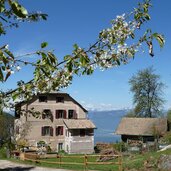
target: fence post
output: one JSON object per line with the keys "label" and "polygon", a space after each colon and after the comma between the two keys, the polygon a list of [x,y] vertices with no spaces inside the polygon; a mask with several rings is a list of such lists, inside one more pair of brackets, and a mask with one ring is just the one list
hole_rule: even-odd
{"label": "fence post", "polygon": [[62,155],[60,153],[59,157],[60,161],[60,167],[61,167]]}
{"label": "fence post", "polygon": [[19,157],[21,158],[19,159],[25,161],[25,157],[26,159],[25,154],[24,152],[21,152]]}
{"label": "fence post", "polygon": [[87,170],[87,155],[85,153],[84,158],[84,165],[85,171]]}
{"label": "fence post", "polygon": [[123,170],[122,165],[122,155],[120,153],[118,157],[120,158],[118,158],[119,162],[119,171],[122,171]]}

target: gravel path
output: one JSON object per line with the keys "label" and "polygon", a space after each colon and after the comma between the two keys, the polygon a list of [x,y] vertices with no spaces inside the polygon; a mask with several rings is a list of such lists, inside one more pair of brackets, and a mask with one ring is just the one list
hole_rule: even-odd
{"label": "gravel path", "polygon": [[0,160],[0,171],[70,171],[72,170],[58,169],[46,168],[40,167],[29,165],[22,164],[18,163],[15,163],[10,161],[4,160]]}

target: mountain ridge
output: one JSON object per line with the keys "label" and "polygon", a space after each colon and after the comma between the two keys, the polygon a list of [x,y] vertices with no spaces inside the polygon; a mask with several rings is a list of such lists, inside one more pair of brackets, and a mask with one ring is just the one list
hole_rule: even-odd
{"label": "mountain ridge", "polygon": [[93,121],[97,128],[95,131],[94,137],[95,143],[100,142],[112,143],[113,142],[120,141],[120,136],[115,134],[114,133],[122,117],[124,117],[128,111],[128,109],[121,109],[119,110],[101,111],[89,111],[88,116],[89,119]]}

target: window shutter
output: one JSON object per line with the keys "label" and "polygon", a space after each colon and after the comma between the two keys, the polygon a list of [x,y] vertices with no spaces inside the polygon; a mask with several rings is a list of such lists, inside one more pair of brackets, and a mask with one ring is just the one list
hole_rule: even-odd
{"label": "window shutter", "polygon": [[42,136],[44,136],[44,127],[42,127],[41,132]]}
{"label": "window shutter", "polygon": [[60,118],[59,117],[59,112],[60,111],[56,110],[56,119]]}
{"label": "window shutter", "polygon": [[77,114],[75,109],[74,112],[74,119],[77,119]]}
{"label": "window shutter", "polygon": [[63,118],[66,119],[66,110],[64,110],[63,113],[64,114]]}
{"label": "window shutter", "polygon": [[50,136],[53,136],[53,127],[50,127]]}
{"label": "window shutter", "polygon": [[63,125],[62,127],[61,125],[61,135],[63,135],[64,129]]}
{"label": "window shutter", "polygon": [[45,114],[42,114],[42,119],[45,119]]}
{"label": "window shutter", "polygon": [[56,127],[56,136],[58,136],[58,127]]}
{"label": "window shutter", "polygon": [[53,114],[51,114],[50,118],[53,122],[54,115],[53,117]]}

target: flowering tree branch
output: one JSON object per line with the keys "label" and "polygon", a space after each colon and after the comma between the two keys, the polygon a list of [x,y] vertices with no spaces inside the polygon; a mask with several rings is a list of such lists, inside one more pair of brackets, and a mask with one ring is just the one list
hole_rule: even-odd
{"label": "flowering tree branch", "polygon": [[[134,58],[136,53],[140,51],[140,50],[144,44],[148,47],[150,56],[154,56],[153,47],[153,40],[156,39],[159,43],[160,47],[163,47],[164,43],[164,37],[160,34],[153,32],[149,29],[145,29],[142,31],[144,24],[150,20],[149,9],[151,5],[149,0],[145,0],[143,3],[139,3],[137,8],[128,14],[124,14],[116,17],[117,18],[111,21],[111,27],[101,31],[96,42],[86,49],[80,47],[76,44],[73,46],[74,48],[71,54],[64,56],[63,61],[58,61],[56,55],[51,51],[45,50],[49,44],[44,41],[41,45],[41,49],[35,52],[26,54],[20,57],[28,56],[33,55],[37,55],[37,62],[32,62],[28,61],[15,57],[12,52],[8,48],[8,46],[3,46],[0,50],[0,81],[5,82],[13,72],[21,70],[21,65],[30,65],[34,67],[34,79],[26,83],[22,81],[18,82],[18,87],[16,90],[5,93],[6,96],[10,94],[14,100],[21,98],[24,99],[28,99],[35,94],[42,92],[48,92],[52,90],[58,90],[62,88],[67,86],[72,83],[72,79],[74,75],[91,75],[97,67],[102,70],[120,65],[129,63],[130,59]],[[19,7],[20,11],[22,11],[22,14],[16,12],[14,6],[19,6],[14,3],[16,1],[8,1],[12,11],[10,15],[14,16],[14,21],[16,16],[19,17],[23,20],[33,20],[33,14],[28,14],[24,7]],[[36,20],[41,17],[41,18],[46,19],[46,15],[38,14],[37,13],[35,21]],[[138,38],[137,33],[140,32],[142,36]],[[7,2],[4,0],[4,4]]]}

